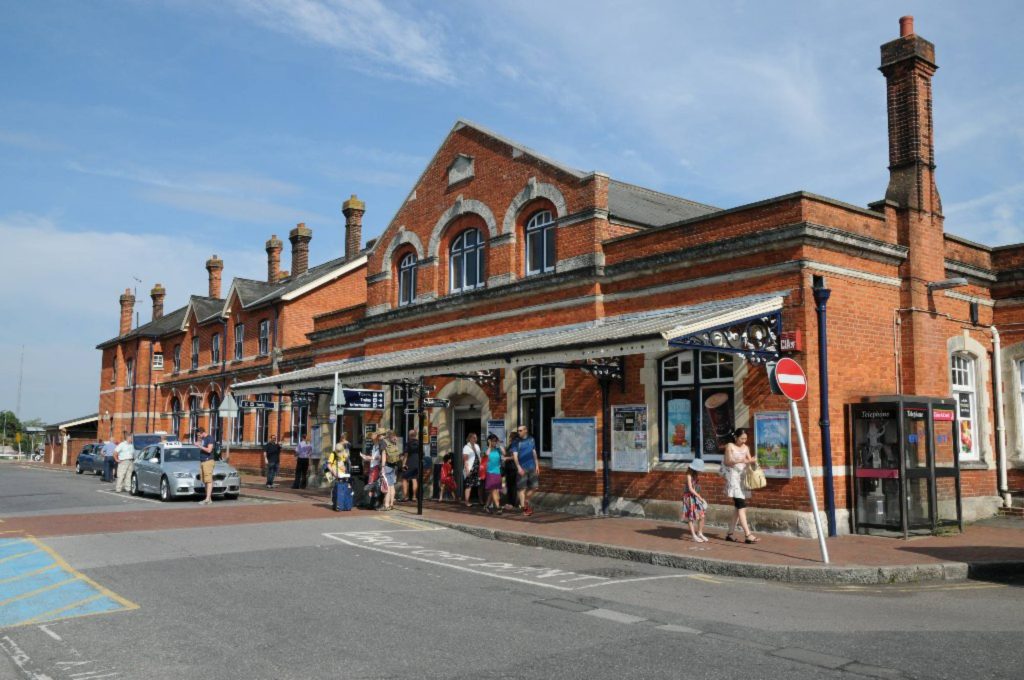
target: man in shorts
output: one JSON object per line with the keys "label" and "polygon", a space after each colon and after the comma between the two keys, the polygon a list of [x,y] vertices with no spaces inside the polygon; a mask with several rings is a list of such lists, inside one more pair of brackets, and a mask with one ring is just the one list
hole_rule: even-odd
{"label": "man in shorts", "polygon": [[198,427],[196,434],[196,444],[200,449],[200,458],[201,480],[205,486],[205,499],[199,503],[205,505],[212,504],[213,482],[213,473],[215,464],[214,453],[214,441],[213,437],[207,435],[204,428]]}
{"label": "man in shorts", "polygon": [[518,440],[510,448],[517,470],[517,484],[519,503],[524,514],[528,516],[533,514],[533,509],[529,502],[539,487],[539,465],[538,454],[534,438],[529,435],[527,426],[521,425],[517,428]]}

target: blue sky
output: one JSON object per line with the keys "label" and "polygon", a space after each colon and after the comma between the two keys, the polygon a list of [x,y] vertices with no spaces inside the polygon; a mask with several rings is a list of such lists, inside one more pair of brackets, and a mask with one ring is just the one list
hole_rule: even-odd
{"label": "blue sky", "polygon": [[900,14],[915,14],[917,32],[936,43],[935,111],[938,177],[949,231],[991,245],[1024,241],[1023,109],[1024,9],[1016,2],[696,2],[510,1],[380,2],[376,0],[100,0],[68,2],[0,0],[0,215],[4,292],[0,299],[0,408],[14,408],[20,347],[26,346],[21,416],[59,420],[95,410],[100,355],[93,346],[117,333],[119,291],[137,285],[141,320],[150,318],[149,290],[157,280],[168,288],[167,309],[206,289],[205,259],[215,252],[225,260],[225,276],[265,276],[264,242],[273,232],[282,237],[300,220],[312,228],[311,262],[321,262],[343,251],[342,201],[354,192],[367,202],[364,238],[379,235],[456,119],[470,119],[565,163],[724,208],[802,189],[862,205],[882,197],[888,179],[884,81],[878,70],[880,44],[897,37]]}

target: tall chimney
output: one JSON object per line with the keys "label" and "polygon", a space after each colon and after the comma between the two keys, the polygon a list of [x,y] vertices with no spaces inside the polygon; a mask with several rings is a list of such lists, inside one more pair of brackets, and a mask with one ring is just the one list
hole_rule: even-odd
{"label": "tall chimney", "polygon": [[289,237],[291,244],[292,253],[291,276],[298,276],[304,273],[308,270],[309,253],[309,243],[312,237],[312,231],[303,223],[298,223],[295,228],[291,230]]}
{"label": "tall chimney", "polygon": [[342,211],[346,219],[345,257],[347,261],[353,260],[360,253],[362,217],[365,212],[365,203],[352,194],[350,198],[343,203]]}
{"label": "tall chimney", "polygon": [[282,241],[274,234],[266,243],[265,247],[268,257],[268,282],[273,283],[277,281],[280,277],[280,256],[283,246]]}
{"label": "tall chimney", "polygon": [[119,335],[123,335],[129,332],[132,327],[132,320],[133,310],[135,302],[135,298],[130,288],[126,288],[125,293],[121,295],[119,299],[121,311],[120,318],[120,326]]}
{"label": "tall chimney", "polygon": [[152,312],[152,320],[156,320],[162,317],[164,313],[164,301],[166,293],[166,289],[159,283],[156,283],[150,293],[153,305]]}
{"label": "tall chimney", "polygon": [[208,272],[208,297],[220,299],[221,295],[221,290],[222,272],[224,265],[223,261],[214,253],[211,258],[206,261],[206,268]]}

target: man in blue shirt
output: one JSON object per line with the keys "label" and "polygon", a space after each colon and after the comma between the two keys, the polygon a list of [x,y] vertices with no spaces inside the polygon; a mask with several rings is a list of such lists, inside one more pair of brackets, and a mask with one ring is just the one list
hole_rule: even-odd
{"label": "man in blue shirt", "polygon": [[524,514],[528,516],[533,514],[533,509],[528,500],[534,495],[539,487],[539,462],[536,444],[534,438],[530,436],[526,426],[520,425],[517,431],[519,440],[510,447],[510,452],[514,453],[514,461],[518,470],[517,487],[520,506]]}
{"label": "man in blue shirt", "polygon": [[213,437],[207,435],[204,428],[201,427],[196,430],[196,443],[200,450],[200,461],[201,479],[205,486],[205,499],[199,503],[205,505],[212,504],[213,482],[213,473],[215,465],[214,452],[214,447],[215,441]]}
{"label": "man in blue shirt", "polygon": [[[102,480],[106,482],[113,482],[117,463],[116,464],[115,455],[116,446],[111,435],[105,443],[102,450],[104,458],[103,463],[103,471]],[[125,437],[128,437],[125,432]]]}

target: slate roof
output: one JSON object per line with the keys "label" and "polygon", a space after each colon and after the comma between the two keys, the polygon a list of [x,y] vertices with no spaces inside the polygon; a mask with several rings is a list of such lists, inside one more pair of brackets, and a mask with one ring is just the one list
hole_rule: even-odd
{"label": "slate roof", "polygon": [[721,209],[612,179],[609,183],[608,198],[609,214],[612,219],[617,218],[630,223],[646,226],[657,227],[698,217]]}
{"label": "slate roof", "polygon": [[303,274],[272,283],[250,279],[236,278],[233,284],[244,309],[276,301],[291,292],[325,275],[346,263],[346,258],[343,256],[308,269]]}

